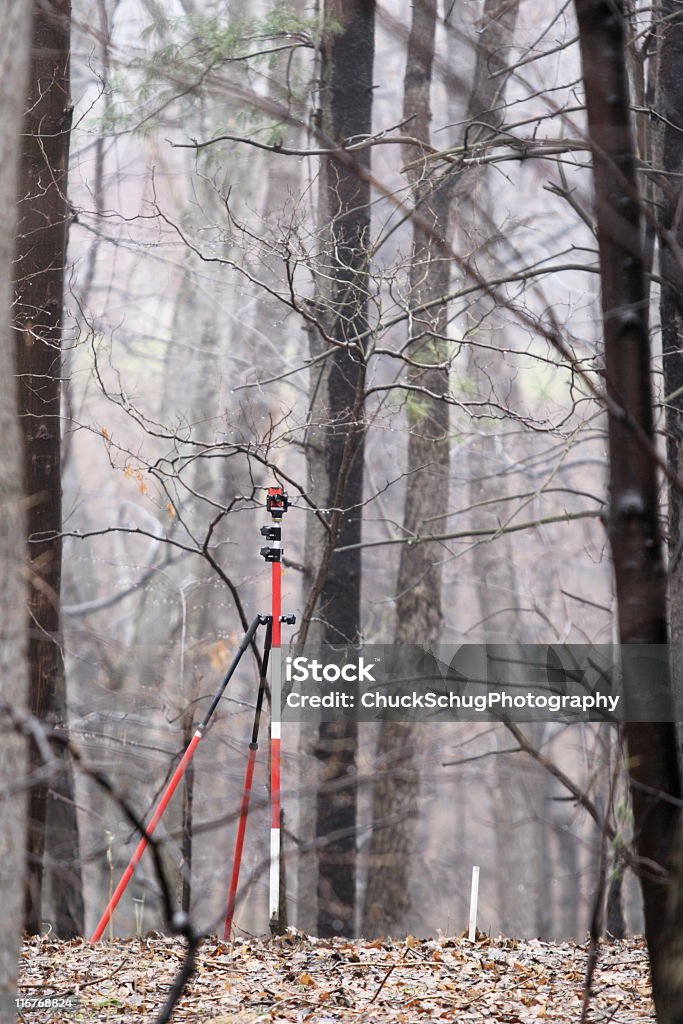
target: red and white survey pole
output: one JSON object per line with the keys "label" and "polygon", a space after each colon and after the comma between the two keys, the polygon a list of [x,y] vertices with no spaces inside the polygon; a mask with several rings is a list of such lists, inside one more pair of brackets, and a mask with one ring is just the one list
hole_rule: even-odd
{"label": "red and white survey pole", "polygon": [[270,834],[269,915],[271,932],[277,932],[279,923],[281,836],[280,832],[281,804],[280,796],[281,788],[280,754],[281,732],[281,684],[282,672],[281,649],[281,622],[292,622],[292,616],[282,616],[281,605],[282,558],[282,519],[289,506],[287,493],[281,486],[268,487],[266,506],[273,521],[260,529],[268,543],[261,550],[261,555],[272,564],[272,646],[270,660],[271,717],[270,732],[270,791],[271,811]]}
{"label": "red and white survey pole", "polygon": [[270,780],[271,804],[269,904],[271,929],[277,931],[279,922],[280,831],[280,695],[281,623],[294,624],[295,615],[281,615],[282,530],[281,520],[289,505],[286,492],[280,487],[268,488],[267,509],[272,519],[271,523],[262,526],[260,532],[267,542],[259,552],[272,567],[271,584],[272,604],[264,646],[261,675],[245,775],[245,780],[236,836],[223,939],[230,940],[235,908],[258,742],[259,728],[268,669],[271,665],[271,726],[270,745],[271,776]]}

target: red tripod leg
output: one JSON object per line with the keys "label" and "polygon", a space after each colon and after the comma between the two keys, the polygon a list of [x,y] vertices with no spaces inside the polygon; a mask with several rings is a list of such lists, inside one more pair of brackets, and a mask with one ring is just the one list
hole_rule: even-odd
{"label": "red tripod leg", "polygon": [[146,828],[146,834],[139,842],[120,881],[117,886],[90,940],[94,942],[100,939],[138,864],[148,844],[148,837],[152,835],[160,821],[174,793],[197,746],[202,738],[203,732],[199,729],[194,735],[183,756],[176,768]]}
{"label": "red tripod leg", "polygon": [[254,745],[250,745],[248,756],[242,800],[236,838],[225,923],[224,928],[224,940],[228,941],[230,938],[235,907],[240,871],[244,840],[246,828],[257,749]]}

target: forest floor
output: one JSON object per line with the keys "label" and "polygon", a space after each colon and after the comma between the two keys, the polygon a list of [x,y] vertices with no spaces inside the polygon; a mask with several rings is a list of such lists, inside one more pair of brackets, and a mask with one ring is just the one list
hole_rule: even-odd
{"label": "forest floor", "polygon": [[[231,944],[208,938],[199,949],[197,969],[173,1014],[175,1024],[268,1024],[279,1021],[312,1024],[408,1024],[428,1022],[523,1024],[540,1020],[555,1023],[581,1021],[588,945],[480,937],[475,944],[462,938],[440,938],[436,940],[371,941],[318,940],[294,933],[272,940],[243,939]],[[153,1022],[185,955],[183,942],[154,934],[145,938],[94,944],[78,939],[60,943],[45,937],[25,941],[19,986],[22,996],[76,995],[81,1002],[78,1010],[26,1010],[16,1019],[35,1024],[46,1022]],[[654,1024],[644,943],[640,938],[601,944],[587,1020],[615,1024]]]}

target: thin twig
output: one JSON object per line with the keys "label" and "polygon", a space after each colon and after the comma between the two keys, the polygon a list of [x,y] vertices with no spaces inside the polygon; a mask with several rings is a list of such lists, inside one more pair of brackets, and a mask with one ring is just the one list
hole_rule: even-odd
{"label": "thin twig", "polygon": [[[393,963],[386,972],[373,996],[370,999],[367,1004],[369,1006],[375,1002],[393,971],[399,966],[399,963]],[[400,962],[401,964],[405,959],[408,952],[408,948],[406,948]]]}

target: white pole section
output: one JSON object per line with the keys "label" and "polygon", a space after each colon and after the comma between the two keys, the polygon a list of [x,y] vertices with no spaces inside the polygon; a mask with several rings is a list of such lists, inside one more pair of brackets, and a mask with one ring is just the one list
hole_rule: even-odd
{"label": "white pole section", "polygon": [[473,865],[472,874],[469,922],[469,933],[468,935],[469,941],[476,942],[476,925],[480,867]]}
{"label": "white pole section", "polygon": [[269,914],[271,929],[277,930],[279,923],[280,882],[280,808],[281,804],[280,789],[281,785],[280,772],[281,706],[281,651],[279,644],[271,650],[271,819],[270,842],[269,903]]}

